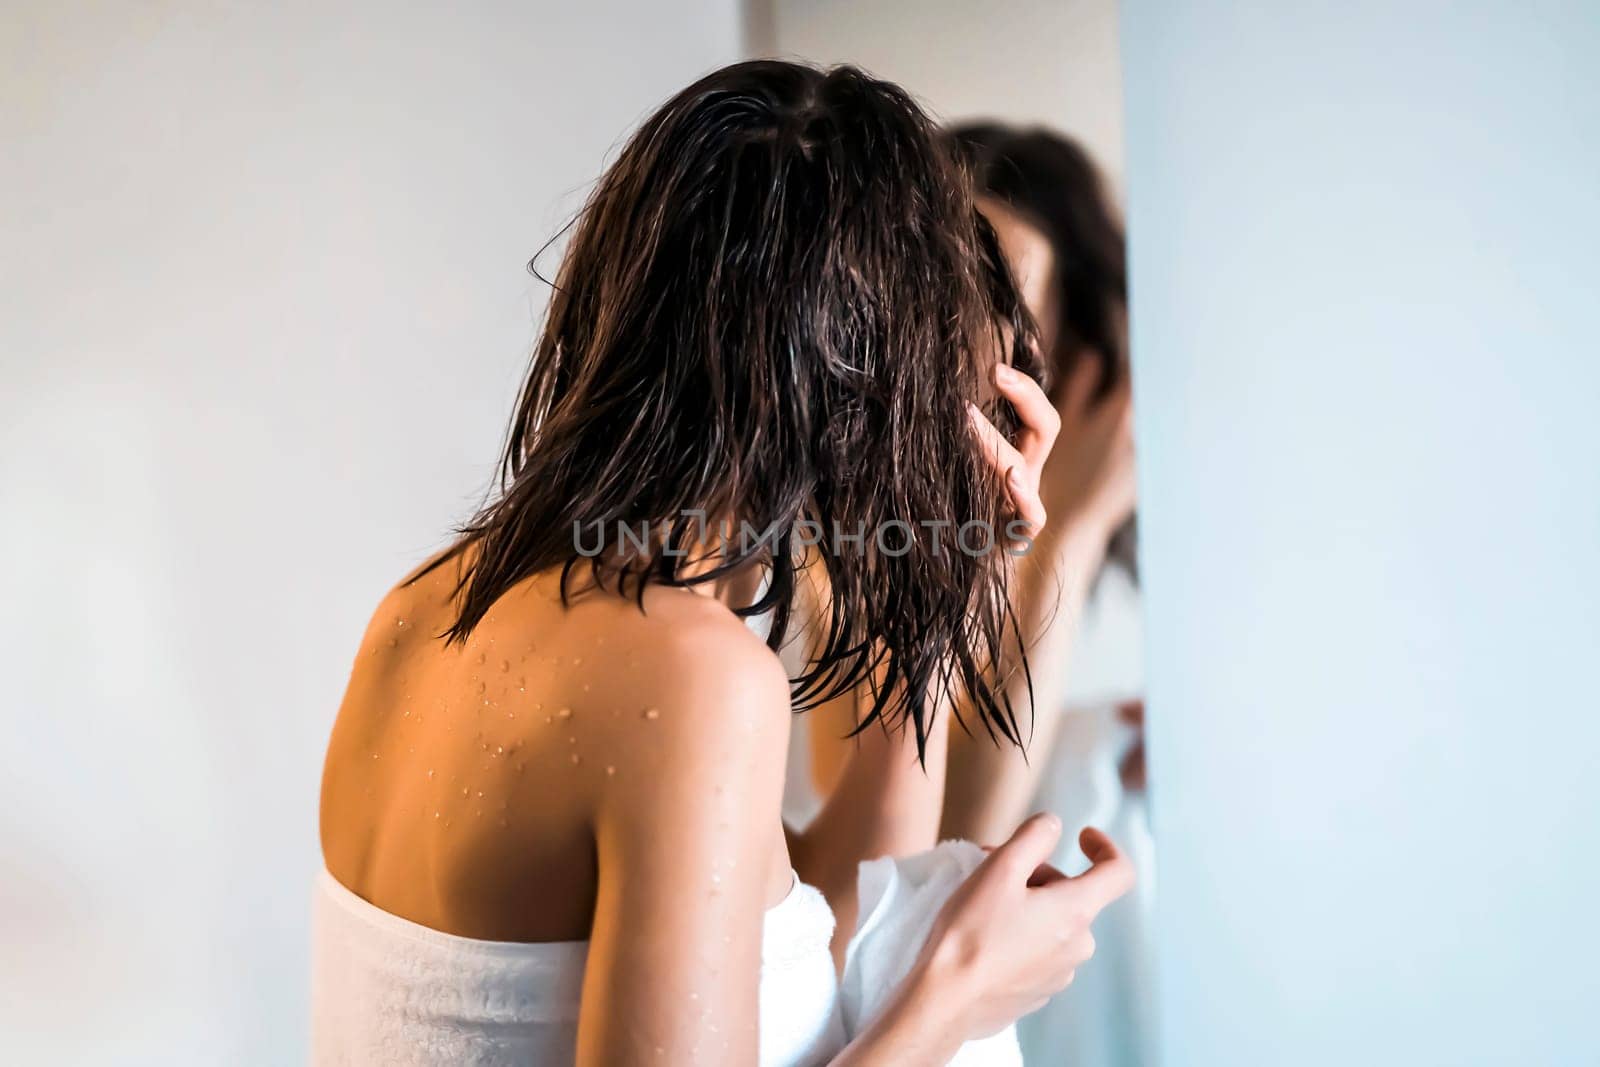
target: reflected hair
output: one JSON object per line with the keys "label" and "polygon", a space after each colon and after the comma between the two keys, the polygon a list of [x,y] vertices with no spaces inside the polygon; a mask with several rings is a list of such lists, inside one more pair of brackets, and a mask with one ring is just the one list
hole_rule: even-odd
{"label": "reflected hair", "polygon": [[[865,682],[872,699],[857,725],[909,726],[922,753],[936,707],[959,696],[991,736],[1020,744],[1019,720],[1003,686],[1006,671],[1025,670],[1010,601],[1006,553],[951,551],[951,531],[974,521],[1005,529],[1005,495],[970,429],[966,408],[996,357],[1038,376],[1033,327],[951,144],[903,90],[848,66],[824,70],[789,62],[752,61],[717,70],[671,98],[628,140],[576,219],[504,449],[498,489],[443,558],[459,561],[455,619],[445,637],[464,641],[500,596],[535,573],[560,566],[563,598],[581,566],[602,586],[643,600],[647,585],[687,586],[753,566],[765,568],[764,593],[740,614],[771,616],[768,643],[775,650],[792,638],[797,575],[815,565],[823,601],[804,671],[791,681],[794,707],[809,708]],[[753,543],[724,542],[713,566],[689,566],[697,532],[693,512],[772,534]],[[905,553],[889,554],[871,532],[895,520],[919,528]],[[806,547],[797,530],[805,522],[865,539]],[[621,543],[623,527],[662,532],[644,547]],[[1016,415],[992,399],[985,412],[1012,434]],[[604,550],[576,552],[575,529]],[[942,547],[926,524],[949,524]]]}
{"label": "reflected hair", "polygon": [[[949,133],[981,192],[1005,203],[1036,228],[1050,244],[1054,267],[1052,286],[1060,323],[1053,350],[1043,354],[1058,388],[1082,358],[1094,358],[1101,367],[1100,396],[1106,395],[1129,375],[1126,326],[1127,306],[1126,243],[1122,224],[1106,192],[1102,176],[1087,152],[1071,138],[1044,128],[1015,128],[1002,123],[983,121],[954,126]],[[1137,577],[1136,532],[1131,517],[1112,537],[1107,558]]]}

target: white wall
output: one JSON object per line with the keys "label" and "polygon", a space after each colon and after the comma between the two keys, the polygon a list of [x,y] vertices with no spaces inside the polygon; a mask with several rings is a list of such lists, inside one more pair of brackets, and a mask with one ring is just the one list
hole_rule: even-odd
{"label": "white wall", "polygon": [[0,245],[0,702],[0,1024],[7,1062],[296,1063],[304,1054],[307,902],[317,854],[315,813],[322,746],[366,615],[383,591],[469,508],[486,481],[544,297],[522,266],[574,206],[616,141],[652,106],[702,71],[737,57],[738,19],[734,1],[476,4],[96,4],[29,1],[8,7],[0,43]]}
{"label": "white wall", "polygon": [[1120,179],[1123,156],[1116,0],[1001,0],[985,4],[971,0],[745,0],[759,29],[748,44],[757,53],[793,55],[825,63],[851,62],[905,86],[946,119],[996,117],[1019,123],[1040,123],[1067,131],[1083,142],[1114,181]]}
{"label": "white wall", "polygon": [[1159,942],[1166,1062],[1185,1065],[1592,1064],[1600,1061],[1594,962],[1600,955],[1600,611],[1600,197],[1600,14],[1583,4],[1231,4],[1131,0],[1123,9],[1135,360],[1155,823],[1162,853]]}

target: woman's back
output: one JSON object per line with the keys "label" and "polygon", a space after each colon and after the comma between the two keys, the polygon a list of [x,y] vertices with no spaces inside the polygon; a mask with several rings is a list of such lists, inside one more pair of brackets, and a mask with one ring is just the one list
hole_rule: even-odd
{"label": "woman's back", "polygon": [[[438,635],[450,625],[456,567],[447,561],[390,593],[367,630],[330,743],[323,784],[321,828],[327,870],[341,885],[393,915],[457,936],[497,941],[553,942],[587,940],[597,901],[597,824],[643,805],[666,735],[706,746],[701,727],[716,729],[715,711],[691,717],[672,695],[713,649],[719,669],[743,657],[759,670],[773,656],[722,604],[683,589],[653,588],[646,592],[647,610],[612,593],[591,590],[560,602],[556,575],[536,576],[507,594],[466,642],[448,645]],[[774,812],[768,902],[783,900],[792,877]],[[761,705],[753,692],[748,717],[771,719],[787,730],[787,703]]]}
{"label": "woman's back", "polygon": [[[679,902],[629,893],[629,887],[661,886],[676,860],[713,873],[703,885],[677,885],[683,893],[718,896],[740,862],[753,863],[759,891],[744,907],[757,931],[761,1063],[790,1064],[824,1060],[843,1044],[829,944],[835,923],[824,899],[790,870],[774,789],[751,788],[751,776],[768,777],[783,764],[788,689],[775,656],[720,602],[684,589],[651,588],[642,602],[591,588],[561,601],[557,574],[537,576],[510,590],[464,643],[446,643],[457,570],[449,560],[394,589],[369,624],[330,743],[323,784],[322,833],[326,867],[315,892],[313,1062],[571,1062],[578,1047],[578,1010],[592,957],[640,959],[623,977],[684,986],[683,1003],[714,995],[717,958],[731,947],[689,920],[665,923],[665,944],[630,945],[626,928]],[[673,799],[724,811],[717,826],[728,827],[737,808],[751,845],[708,857],[691,831],[674,838]],[[686,945],[708,965],[667,972],[647,966],[655,951],[682,960]],[[684,774],[695,776],[706,803],[684,786]]]}

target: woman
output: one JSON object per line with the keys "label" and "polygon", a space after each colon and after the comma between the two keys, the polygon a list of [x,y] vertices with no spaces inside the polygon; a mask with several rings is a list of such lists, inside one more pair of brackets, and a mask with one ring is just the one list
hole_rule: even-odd
{"label": "woman", "polygon": [[[1067,821],[1112,826],[1141,873],[1140,891],[1101,917],[1098,961],[1084,982],[1018,1027],[1023,1048],[1043,1060],[1106,1067],[1154,1062],[1149,904],[1154,860],[1143,791],[1142,701],[1126,699],[1139,677],[1128,647],[1138,641],[1133,537],[1132,444],[1124,440],[1102,454],[1109,506],[1098,531],[1071,547],[1030,557],[1045,566],[1024,570],[1016,602],[1047,621],[1030,651],[1037,711],[1029,761],[966,737],[952,739],[944,832],[984,840],[1001,840],[1032,807],[1051,810]],[[1094,455],[1082,432],[1125,406],[1127,378],[1125,248],[1121,224],[1092,161],[1078,145],[1053,131],[978,124],[954,130],[979,186],[981,209],[994,226],[1039,328],[1041,349],[1063,380],[1086,365],[1105,383],[1086,409],[1063,408],[1063,429],[1042,480],[1056,530],[1069,528],[1065,461]],[[1083,862],[1065,842],[1051,860],[1069,871]]]}
{"label": "woman", "polygon": [[[1031,819],[951,896],[910,974],[882,1013],[854,1034],[841,1034],[833,1010],[832,910],[848,926],[855,864],[876,846],[857,826],[786,838],[778,812],[790,710],[866,683],[872,718],[894,727],[893,740],[842,784],[862,825],[885,819],[908,764],[943,742],[938,712],[953,692],[1001,737],[1017,737],[1017,714],[999,673],[1013,660],[1005,535],[1037,532],[1044,520],[1037,480],[1057,427],[1048,399],[1028,375],[1032,326],[940,135],[902,91],[853,71],[754,61],[709,74],[648,118],[598,185],[575,230],[509,435],[500,491],[447,551],[394,589],[372,619],[332,735],[324,777],[314,996],[315,1057],[319,1062],[933,1063],[1043,1003],[1093,950],[1087,921],[1130,884],[1129,866],[1101,834],[1084,831],[1096,867],[1075,880],[1041,866],[1060,829],[1050,816]],[[793,638],[787,606],[813,571],[829,594],[816,655],[798,679],[787,678],[773,650]],[[990,551],[953,550],[948,529],[990,531]],[[765,644],[741,620],[770,615]],[[828,905],[803,881],[817,870]]]}
{"label": "woman", "polygon": [[[1063,436],[1040,481],[1056,530],[1022,570],[1016,603],[1032,634],[1031,683],[1036,710],[1028,760],[969,736],[952,742],[943,828],[947,834],[981,840],[1001,839],[1016,826],[1039,791],[1062,726],[1077,628],[1090,592],[1108,561],[1132,575],[1135,571],[1133,516],[1135,489],[1129,375],[1126,348],[1126,280],[1124,235],[1094,165],[1082,148],[1054,132],[984,123],[959,127],[951,132],[976,180],[981,211],[994,228],[1039,331],[1039,346],[1058,381],[1080,386],[1055,390],[1052,397],[1062,414]],[[1142,764],[1128,770],[1142,776]]]}

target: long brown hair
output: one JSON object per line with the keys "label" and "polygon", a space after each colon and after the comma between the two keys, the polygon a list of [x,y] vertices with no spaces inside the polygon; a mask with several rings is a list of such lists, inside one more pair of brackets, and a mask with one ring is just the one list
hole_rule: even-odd
{"label": "long brown hair", "polygon": [[[749,564],[768,568],[766,594],[743,613],[772,613],[771,646],[788,639],[797,570],[811,560],[826,571],[827,603],[814,661],[792,685],[796,706],[811,706],[866,680],[875,696],[864,722],[909,723],[922,749],[934,702],[963,689],[989,733],[1019,741],[1017,718],[996,677],[1005,649],[1016,649],[1003,552],[970,553],[955,544],[963,524],[982,523],[997,536],[1006,523],[1002,488],[980,452],[964,410],[996,354],[1035,374],[1031,324],[949,143],[902,89],[847,66],[821,70],[788,62],[754,61],[717,70],[679,93],[642,124],[601,179],[576,223],[507,439],[498,493],[460,532],[458,614],[446,637],[462,641],[513,584],[560,565],[564,596],[575,569],[587,562],[597,583],[642,597],[646,584],[683,585],[712,580]],[[725,545],[719,566],[688,573],[684,554],[696,537],[694,514],[727,518],[770,537]],[[659,533],[647,545],[628,545],[620,531],[645,527]],[[824,543],[804,552],[802,530],[822,530]],[[899,522],[886,550],[874,533]],[[601,550],[576,551],[579,530]],[[991,413],[1009,431],[1010,411]]]}

